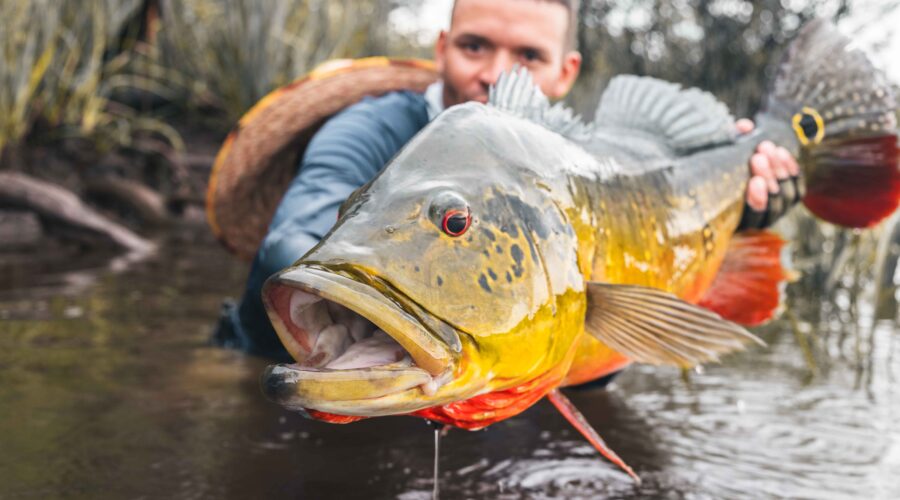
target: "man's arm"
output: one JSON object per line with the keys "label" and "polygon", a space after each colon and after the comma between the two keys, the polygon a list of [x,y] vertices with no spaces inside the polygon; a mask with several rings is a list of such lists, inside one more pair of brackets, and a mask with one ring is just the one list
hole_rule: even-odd
{"label": "man's arm", "polygon": [[292,182],[280,203],[252,265],[244,295],[238,308],[237,328],[242,328],[251,345],[242,346],[248,351],[268,355],[284,352],[267,319],[261,299],[262,285],[269,276],[292,264],[316,244],[336,222],[338,208],[352,192],[376,176],[386,164],[428,121],[424,99],[418,94],[399,92],[360,102],[330,119],[312,139],[305,152],[298,174]]}

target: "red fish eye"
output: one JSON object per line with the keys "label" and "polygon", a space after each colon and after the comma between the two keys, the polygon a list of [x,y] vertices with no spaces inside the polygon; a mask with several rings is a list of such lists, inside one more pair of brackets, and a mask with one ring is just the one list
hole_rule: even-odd
{"label": "red fish eye", "polygon": [[471,222],[471,216],[468,211],[456,210],[449,210],[444,215],[442,223],[442,228],[445,233],[453,237],[457,237],[466,232]]}

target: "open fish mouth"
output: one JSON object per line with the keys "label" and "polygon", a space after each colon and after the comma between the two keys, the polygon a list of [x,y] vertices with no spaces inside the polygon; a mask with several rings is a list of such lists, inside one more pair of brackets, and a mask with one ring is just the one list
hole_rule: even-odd
{"label": "open fish mouth", "polygon": [[455,329],[429,315],[416,304],[384,282],[354,270],[333,270],[314,265],[301,265],[280,273],[269,280],[263,289],[263,299],[271,321],[282,343],[295,360],[295,364],[270,366],[263,376],[263,388],[269,398],[285,406],[330,411],[349,406],[346,402],[373,399],[413,390],[429,396],[450,379],[455,355],[460,351],[460,341]]}

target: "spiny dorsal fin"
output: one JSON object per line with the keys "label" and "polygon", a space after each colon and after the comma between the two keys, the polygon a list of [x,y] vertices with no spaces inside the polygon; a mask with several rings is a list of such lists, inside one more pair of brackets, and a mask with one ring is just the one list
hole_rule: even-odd
{"label": "spiny dorsal fin", "polygon": [[496,84],[491,86],[489,93],[488,105],[534,122],[575,141],[582,141],[591,138],[593,127],[585,123],[569,108],[560,103],[551,105],[548,99],[534,82],[530,74],[526,68],[516,65],[508,72],[502,72]]}
{"label": "spiny dorsal fin", "polygon": [[726,107],[710,94],[695,88],[683,89],[679,85],[647,77],[626,75],[613,78],[601,98],[596,114],[595,122],[604,133],[615,136],[628,135],[629,130],[644,139],[653,138],[673,152],[679,154],[714,145],[732,142],[736,133],[733,119]]}
{"label": "spiny dorsal fin", "polygon": [[723,319],[713,312],[688,303],[669,293],[653,288],[631,285],[618,285],[595,282],[587,282],[588,308],[586,315],[586,331],[608,346],[640,363],[675,366],[689,368],[701,363],[718,360],[719,355],[743,349],[745,344],[755,342],[764,345],[762,341],[739,326]]}

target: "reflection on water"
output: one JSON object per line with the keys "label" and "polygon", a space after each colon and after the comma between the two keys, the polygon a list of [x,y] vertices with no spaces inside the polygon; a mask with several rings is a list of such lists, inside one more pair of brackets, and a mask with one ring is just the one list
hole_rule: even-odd
{"label": "reflection on water", "polygon": [[[201,229],[185,230],[162,248],[160,256],[115,273],[104,262],[46,257],[40,268],[4,265],[0,295],[0,498],[431,498],[434,431],[420,419],[383,417],[340,427],[306,420],[263,400],[257,380],[267,361],[206,345],[222,297],[238,293],[246,269],[209,241],[194,241]],[[640,489],[623,473],[600,457],[546,402],[482,432],[451,431],[441,441],[440,485],[443,498],[759,498],[900,498],[900,405],[894,387],[900,371],[900,356],[889,356],[896,331],[894,318],[871,322],[861,350],[869,352],[862,380],[854,354],[854,318],[820,308],[821,296],[803,293],[792,309],[813,345],[820,372],[814,379],[786,319],[760,332],[771,346],[729,358],[724,366],[709,366],[685,383],[676,370],[641,367],[628,370],[609,390],[568,391],[568,395],[616,451],[642,476]]]}

